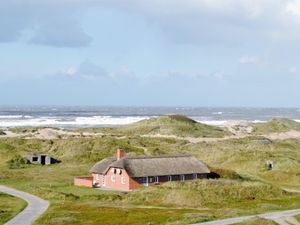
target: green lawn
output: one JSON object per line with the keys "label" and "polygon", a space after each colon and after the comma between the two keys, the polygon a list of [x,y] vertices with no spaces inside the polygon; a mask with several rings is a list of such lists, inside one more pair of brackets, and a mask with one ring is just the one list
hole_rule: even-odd
{"label": "green lawn", "polygon": [[1,192],[0,193],[0,224],[3,224],[12,218],[16,215],[26,207],[27,203],[21,199],[5,194]]}

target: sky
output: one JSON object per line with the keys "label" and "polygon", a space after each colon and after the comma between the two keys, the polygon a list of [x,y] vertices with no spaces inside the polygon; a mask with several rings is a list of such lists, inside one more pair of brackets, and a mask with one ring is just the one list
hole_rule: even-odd
{"label": "sky", "polygon": [[0,1],[0,105],[74,105],[139,106],[186,106],[300,107],[300,0],[139,0],[14,0]]}

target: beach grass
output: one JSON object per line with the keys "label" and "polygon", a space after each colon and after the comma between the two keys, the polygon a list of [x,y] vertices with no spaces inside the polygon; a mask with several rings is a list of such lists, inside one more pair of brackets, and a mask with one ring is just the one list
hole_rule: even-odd
{"label": "beach grass", "polygon": [[[57,139],[49,140],[13,138],[0,138],[0,177],[1,183],[23,190],[49,200],[51,204],[50,209],[34,224],[99,224],[99,221],[105,221],[105,224],[137,224],[136,220],[141,224],[185,224],[235,216],[239,216],[271,211],[295,208],[300,207],[300,195],[286,193],[280,189],[281,185],[299,187],[298,166],[299,155],[298,150],[299,140],[294,139],[275,142],[269,145],[258,144],[250,138],[209,143],[199,143],[191,144],[186,141],[169,138],[150,138],[134,136],[120,139],[115,137],[103,137]],[[128,155],[184,154],[192,154],[207,163],[213,171],[222,175],[220,180],[202,180],[194,182],[175,182],[155,187],[143,188],[126,194],[118,192],[94,190],[96,189],[73,186],[73,177],[89,175],[89,170],[95,162],[105,157],[113,155],[117,147],[124,147]],[[60,164],[46,166],[22,164],[18,167],[10,168],[10,161],[18,155],[23,156],[32,152],[44,152],[62,161]],[[275,160],[274,170],[269,171],[264,163],[267,158]]]}
{"label": "beach grass", "polygon": [[250,125],[253,127],[253,133],[258,134],[263,134],[281,132],[286,132],[291,130],[300,131],[300,123],[290,119],[281,118],[277,119],[273,119],[267,122],[259,123],[254,123]]}
{"label": "beach grass", "polygon": [[21,211],[27,206],[27,203],[23,200],[10,195],[5,194],[1,192],[0,193],[0,224],[3,224],[8,221],[16,215]]}
{"label": "beach grass", "polygon": [[223,137],[230,134],[230,132],[216,126],[212,126],[197,122],[187,117],[180,115],[171,115],[167,116],[163,116],[156,118],[151,118],[127,125],[110,128],[90,128],[80,129],[80,131],[85,131],[100,132],[109,133],[117,135],[135,136],[136,135],[154,135],[158,134],[165,135],[175,135],[181,137]]}

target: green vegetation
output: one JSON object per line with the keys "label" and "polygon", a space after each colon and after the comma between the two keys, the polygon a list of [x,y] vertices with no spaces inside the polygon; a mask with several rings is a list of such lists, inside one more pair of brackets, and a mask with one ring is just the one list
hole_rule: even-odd
{"label": "green vegetation", "polygon": [[297,122],[293,120],[287,119],[272,119],[271,121],[264,123],[256,123],[252,124],[254,134],[262,134],[278,132],[284,132],[292,130],[300,131],[300,123]]}
{"label": "green vegetation", "polygon": [[296,220],[298,220],[300,223],[300,214],[295,216]]}
{"label": "green vegetation", "polygon": [[157,118],[153,118],[146,120],[141,121],[130,125],[119,127],[114,130],[117,133],[128,134],[132,135],[137,134],[142,135],[151,134],[174,135],[182,137],[223,137],[229,133],[220,128],[204,124],[199,123],[186,117],[178,115],[174,115],[172,116],[164,116]]}
{"label": "green vegetation", "polygon": [[43,127],[37,127],[25,128],[19,127],[21,128],[16,127],[18,128],[11,128],[10,131],[12,131],[12,132],[21,134],[24,133],[32,133],[36,132],[41,128]]}
{"label": "green vegetation", "polygon": [[276,225],[278,224],[274,222],[274,221],[261,218],[253,218],[255,219],[251,219],[247,221],[235,224],[236,225]]}
{"label": "green vegetation", "polygon": [[[225,207],[223,208],[230,207],[238,202],[240,203],[240,209],[249,207],[249,204],[256,207],[253,208],[259,208],[262,201],[281,201],[282,198],[293,199],[295,196],[286,193],[280,189],[268,184],[256,181],[229,180],[227,179],[219,179],[217,180],[201,180],[189,182],[170,182],[157,187],[152,187],[141,189],[127,194],[123,201],[126,203],[138,204],[157,205],[195,208],[196,207],[208,207],[212,208]],[[242,204],[243,201],[249,203],[246,205]]]}
{"label": "green vegetation", "polygon": [[[0,178],[1,184],[5,184],[34,194],[50,201],[50,208],[35,224],[134,224],[156,224],[181,225],[216,219],[260,213],[264,212],[296,208],[300,208],[300,196],[282,191],[281,187],[300,189],[300,139],[294,139],[275,141],[267,145],[260,144],[254,141],[257,137],[210,142],[191,143],[185,140],[166,138],[142,137],[135,134],[154,134],[159,133],[193,137],[226,135],[225,131],[209,126],[203,125],[182,116],[166,116],[137,123],[127,126],[99,130],[113,134],[108,136],[85,138],[81,137],[75,138],[47,140],[14,138],[0,138]],[[80,176],[89,175],[89,170],[94,163],[104,158],[115,154],[115,150],[120,147],[125,148],[128,155],[192,154],[209,165],[211,171],[221,178],[216,180],[204,180],[185,182],[172,182],[159,186],[139,189],[128,194],[117,192],[105,191],[73,186],[73,176]],[[45,152],[63,162],[52,166],[24,165],[21,160],[27,153]],[[266,160],[274,160],[274,170],[269,170],[266,164]]]}
{"label": "green vegetation", "polygon": [[[203,160],[211,166],[217,166],[226,169],[233,170],[242,175],[248,177],[254,177],[257,179],[264,180],[278,186],[290,187],[291,188],[300,189],[300,153],[299,149],[300,143],[300,139],[292,139],[277,141],[273,141],[273,144],[264,145],[253,142],[253,138],[246,138],[242,139],[228,140],[227,141],[208,143],[198,143],[182,148],[187,150],[183,151],[192,154]],[[274,168],[270,171],[266,165],[267,160],[274,160]]]}
{"label": "green vegetation", "polygon": [[2,130],[0,130],[0,137],[2,135],[6,135],[6,133]]}
{"label": "green vegetation", "polygon": [[8,161],[8,164],[10,169],[23,168],[26,166],[27,162],[27,160],[23,157],[19,155],[15,155],[13,158]]}
{"label": "green vegetation", "polygon": [[0,224],[3,224],[12,218],[26,207],[27,203],[21,199],[5,194],[0,192]]}
{"label": "green vegetation", "polygon": [[222,137],[230,134],[229,132],[217,127],[199,123],[187,117],[180,115],[171,115],[167,116],[162,116],[157,118],[153,118],[144,120],[128,125],[118,127],[110,128],[97,128],[79,129],[83,131],[106,132],[117,135],[125,135],[129,136],[140,135],[153,135],[157,134],[166,135],[175,135],[181,137]]}

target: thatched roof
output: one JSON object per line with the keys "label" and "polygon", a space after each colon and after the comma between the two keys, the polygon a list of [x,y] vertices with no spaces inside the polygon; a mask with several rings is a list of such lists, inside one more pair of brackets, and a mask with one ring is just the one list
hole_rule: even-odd
{"label": "thatched roof", "polygon": [[104,174],[111,164],[117,160],[116,157],[110,157],[106,158],[96,163],[90,170],[91,174],[92,173]]}
{"label": "thatched roof", "polygon": [[125,169],[130,177],[140,177],[155,176],[178,175],[183,174],[206,173],[210,172],[206,165],[201,161],[190,155],[178,155],[174,156],[168,156],[150,157],[146,156],[128,157],[124,157],[119,160],[115,158],[107,158],[95,164],[95,165],[91,170],[91,172],[96,173],[105,174],[108,169],[112,167]]}

